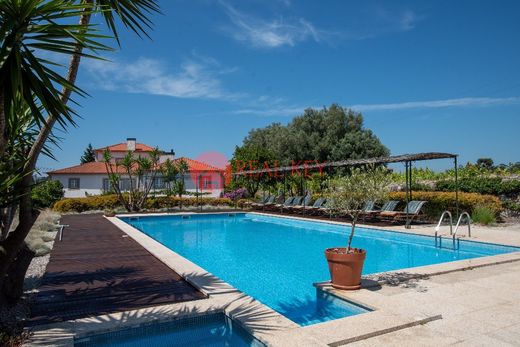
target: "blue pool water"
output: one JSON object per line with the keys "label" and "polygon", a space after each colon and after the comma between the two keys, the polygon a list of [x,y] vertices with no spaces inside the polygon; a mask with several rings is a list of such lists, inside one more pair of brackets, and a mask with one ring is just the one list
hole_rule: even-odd
{"label": "blue pool water", "polygon": [[[148,235],[221,279],[272,308],[300,325],[307,325],[366,312],[366,309],[353,305],[317,290],[312,283],[330,280],[324,253],[325,248],[345,246],[350,229],[345,226],[244,213],[232,215],[222,214],[192,215],[187,219],[180,216],[170,216],[127,218],[121,218]],[[435,247],[434,237],[363,228],[357,228],[352,246],[365,249],[367,253],[363,273],[368,274],[518,251],[518,248],[467,241],[461,241],[459,250]],[[444,244],[451,245],[446,239]]]}
{"label": "blue pool water", "polygon": [[223,314],[212,314],[204,316],[182,319],[171,322],[148,325],[101,334],[79,339],[74,342],[74,347],[137,347],[148,346],[152,347],[197,346],[206,346],[219,347],[231,346],[244,347],[248,346],[255,347],[265,346],[254,338],[243,329]]}

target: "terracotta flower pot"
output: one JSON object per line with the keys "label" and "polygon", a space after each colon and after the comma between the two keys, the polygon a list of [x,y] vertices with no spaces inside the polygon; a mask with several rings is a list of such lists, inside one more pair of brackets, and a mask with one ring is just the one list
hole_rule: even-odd
{"label": "terracotta flower pot", "polygon": [[351,253],[346,253],[346,248],[330,248],[325,250],[325,255],[327,259],[331,277],[332,287],[339,289],[350,290],[360,289],[361,285],[361,275],[366,254],[365,250],[361,249],[351,248]]}

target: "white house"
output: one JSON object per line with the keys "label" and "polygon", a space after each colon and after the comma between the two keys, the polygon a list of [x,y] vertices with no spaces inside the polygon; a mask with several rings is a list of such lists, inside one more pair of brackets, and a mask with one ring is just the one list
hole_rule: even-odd
{"label": "white house", "polygon": [[[64,188],[65,197],[84,197],[90,195],[99,195],[104,192],[109,191],[110,185],[105,163],[103,161],[103,154],[106,148],[110,150],[112,158],[112,168],[116,171],[121,174],[120,188],[124,191],[129,189],[130,183],[129,178],[124,176],[124,171],[116,165],[117,161],[121,159],[130,151],[136,156],[142,157],[149,156],[149,153],[155,149],[145,144],[137,143],[135,138],[128,138],[126,142],[121,143],[101,148],[95,149],[95,157],[96,161],[47,172],[51,179],[60,181]],[[184,175],[185,188],[189,192],[202,192],[209,193],[208,196],[219,197],[223,191],[224,185],[224,169],[215,167],[203,162],[184,157],[175,159],[173,153],[162,152],[160,158],[160,163],[164,162],[168,159],[175,161],[183,160],[188,164],[189,172]],[[157,174],[154,184],[154,189],[159,190],[164,189],[164,183],[160,174]]]}

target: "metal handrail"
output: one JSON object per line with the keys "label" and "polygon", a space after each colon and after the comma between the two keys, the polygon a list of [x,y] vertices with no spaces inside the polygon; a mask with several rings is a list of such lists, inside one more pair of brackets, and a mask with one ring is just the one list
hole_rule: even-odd
{"label": "metal handrail", "polygon": [[445,215],[447,215],[449,216],[450,228],[450,235],[453,235],[453,221],[451,212],[447,210],[445,210],[442,214],[436,227],[435,228],[435,238],[437,238],[440,227],[444,219]]}
{"label": "metal handrail", "polygon": [[461,222],[463,217],[466,216],[467,223],[468,229],[468,237],[471,237],[471,218],[468,212],[462,212],[460,216],[456,225],[455,230],[453,234],[453,238],[456,235]]}
{"label": "metal handrail", "polygon": [[61,241],[62,241],[63,235],[63,230],[65,227],[69,227],[69,225],[67,225],[61,224],[57,226],[60,228],[59,231],[58,240]]}

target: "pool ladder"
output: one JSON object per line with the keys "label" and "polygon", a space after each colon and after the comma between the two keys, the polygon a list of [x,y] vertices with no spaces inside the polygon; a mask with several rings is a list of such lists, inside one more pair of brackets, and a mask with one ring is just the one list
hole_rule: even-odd
{"label": "pool ladder", "polygon": [[442,213],[438,223],[435,229],[435,246],[441,248],[442,246],[442,235],[439,235],[440,227],[446,215],[449,217],[450,233],[451,238],[452,236],[453,246],[454,249],[460,249],[460,237],[457,237],[457,233],[462,222],[464,217],[466,217],[467,224],[468,228],[468,237],[471,237],[471,218],[468,212],[462,212],[459,217],[454,231],[453,228],[453,220],[452,215],[450,211],[447,210]]}

